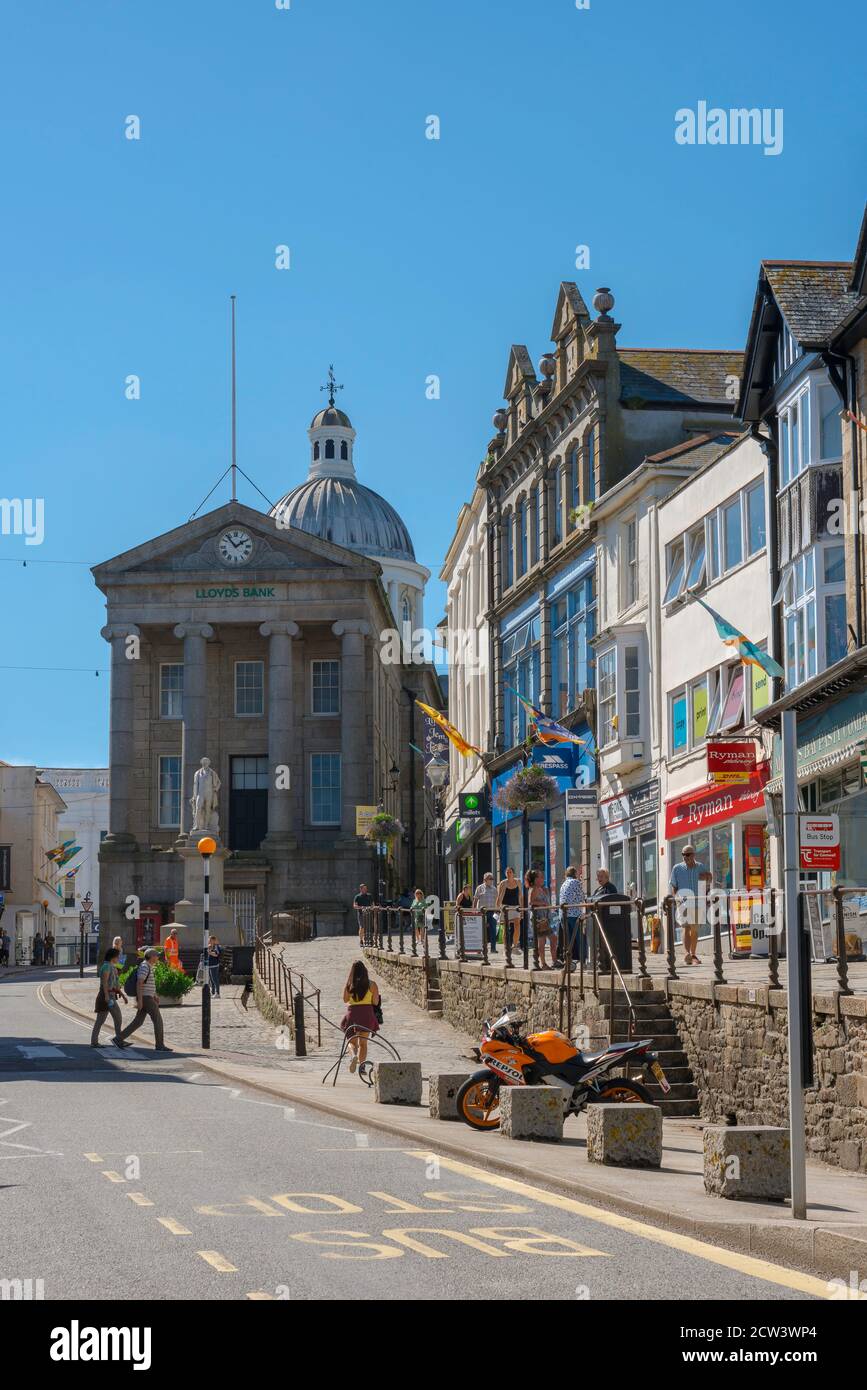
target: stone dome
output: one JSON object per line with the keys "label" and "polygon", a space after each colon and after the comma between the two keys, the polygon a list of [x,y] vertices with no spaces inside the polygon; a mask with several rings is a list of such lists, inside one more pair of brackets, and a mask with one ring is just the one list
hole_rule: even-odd
{"label": "stone dome", "polygon": [[395,509],[377,493],[361,484],[354,477],[321,475],[309,478],[294,488],[274,506],[271,515],[280,520],[281,526],[294,526],[312,535],[369,556],[415,561],[414,548],[407,528]]}

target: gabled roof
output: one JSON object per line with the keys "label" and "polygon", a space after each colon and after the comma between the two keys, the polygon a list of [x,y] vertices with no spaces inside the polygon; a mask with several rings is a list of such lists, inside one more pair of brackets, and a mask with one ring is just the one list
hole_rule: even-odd
{"label": "gabled roof", "polygon": [[620,348],[617,353],[620,360],[621,402],[634,407],[639,401],[657,404],[710,404],[731,407],[732,401],[729,378],[741,376],[744,355],[740,351],[717,350],[696,350],[632,349]]}
{"label": "gabled roof", "polygon": [[744,368],[738,412],[742,419],[757,420],[760,414],[760,402],[772,383],[772,363],[778,335],[784,322],[804,352],[821,351],[826,348],[838,327],[851,316],[862,301],[853,288],[853,265],[847,262],[783,261],[762,260],[744,355]]}
{"label": "gabled roof", "polygon": [[552,341],[559,342],[573,320],[590,322],[590,314],[575,282],[564,282],[560,284],[550,336]]}
{"label": "gabled roof", "polygon": [[506,377],[503,393],[505,399],[510,399],[520,385],[526,382],[535,384],[537,380],[529,353],[525,345],[519,344],[513,344],[510,351]]}
{"label": "gabled roof", "polygon": [[792,334],[805,349],[816,349],[826,344],[837,325],[856,305],[859,296],[850,289],[852,267],[850,262],[762,261],[762,269],[779,308]]}

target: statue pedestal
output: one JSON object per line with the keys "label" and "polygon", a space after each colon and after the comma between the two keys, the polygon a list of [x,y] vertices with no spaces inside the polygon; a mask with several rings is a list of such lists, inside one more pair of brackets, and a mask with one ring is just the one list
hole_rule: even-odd
{"label": "statue pedestal", "polygon": [[[184,896],[175,905],[174,917],[181,945],[185,948],[200,948],[203,940],[204,896],[204,871],[203,858],[194,844],[185,846],[179,844],[176,848],[184,863]],[[223,946],[237,944],[238,936],[232,912],[225,903],[223,885],[225,860],[228,856],[229,850],[218,848],[210,857],[210,878],[209,929]]]}

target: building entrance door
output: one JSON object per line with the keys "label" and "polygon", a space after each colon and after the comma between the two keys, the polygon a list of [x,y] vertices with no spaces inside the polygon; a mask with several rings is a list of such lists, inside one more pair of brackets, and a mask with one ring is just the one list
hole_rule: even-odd
{"label": "building entrance door", "polygon": [[233,851],[258,850],[267,832],[268,757],[243,755],[230,757],[229,838],[229,846]]}

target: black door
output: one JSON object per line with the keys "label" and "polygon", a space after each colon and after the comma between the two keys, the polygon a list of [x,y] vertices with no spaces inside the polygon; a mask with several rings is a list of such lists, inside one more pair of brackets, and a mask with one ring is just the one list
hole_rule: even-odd
{"label": "black door", "polygon": [[230,848],[235,851],[258,849],[267,832],[268,757],[246,756],[230,757],[230,788],[229,811]]}

